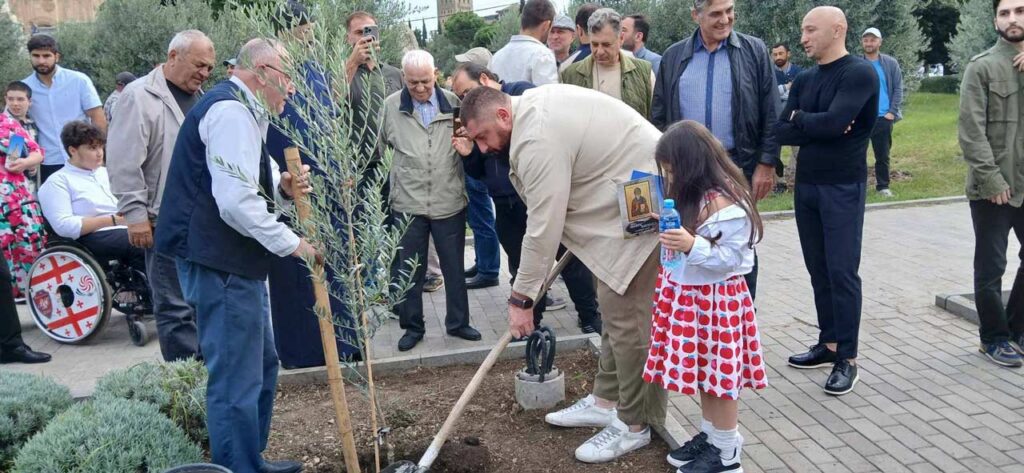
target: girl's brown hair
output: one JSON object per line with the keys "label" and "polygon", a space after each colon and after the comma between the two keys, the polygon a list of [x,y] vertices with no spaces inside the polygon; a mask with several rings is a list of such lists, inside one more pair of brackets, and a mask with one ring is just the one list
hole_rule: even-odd
{"label": "girl's brown hair", "polygon": [[[683,227],[694,234],[702,222],[701,214],[705,206],[704,198],[709,191],[718,191],[743,208],[752,224],[749,242],[751,247],[762,239],[763,223],[758,212],[746,178],[743,173],[732,161],[725,149],[709,130],[696,121],[687,120],[671,125],[658,142],[655,153],[660,173],[663,177],[665,197],[675,199]],[[665,166],[670,169],[671,175],[666,177]],[[720,234],[711,240],[719,239]]]}

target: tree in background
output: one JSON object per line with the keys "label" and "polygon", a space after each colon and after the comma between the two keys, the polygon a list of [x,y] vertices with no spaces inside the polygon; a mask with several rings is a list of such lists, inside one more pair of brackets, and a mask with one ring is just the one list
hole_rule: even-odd
{"label": "tree in background", "polygon": [[473,47],[474,39],[478,31],[488,26],[486,22],[480,16],[473,12],[460,12],[452,15],[445,21],[442,29],[443,33],[452,44],[465,50]]}
{"label": "tree in background", "polygon": [[960,15],[958,0],[928,0],[918,3],[914,11],[916,17],[928,44],[922,54],[923,64],[943,64],[947,73],[950,73],[952,69],[948,44],[955,34]]}
{"label": "tree in background", "polygon": [[519,33],[521,16],[518,10],[509,11],[502,15],[496,22],[490,26],[494,28],[491,34],[490,41],[486,46],[493,52],[497,51],[508,43],[512,36]]}
{"label": "tree in background", "polygon": [[784,43],[790,48],[792,61],[799,64],[806,65],[811,64],[804,55],[800,40],[801,35],[800,26],[805,15],[814,5],[812,0],[772,0],[768,1],[748,0],[738,0],[737,8],[736,30],[757,37],[763,40],[769,48],[779,43]]}
{"label": "tree in background", "polygon": [[990,48],[996,42],[998,35],[993,23],[994,16],[991,0],[966,0],[960,8],[960,23],[952,40],[947,44],[949,51],[951,64],[956,71],[962,71],[969,62],[972,57]]}
{"label": "tree in background", "polygon": [[7,5],[5,1],[0,0],[0,87],[4,87],[11,81],[23,79],[32,71],[26,49],[26,40],[21,26],[13,21],[6,10]]}

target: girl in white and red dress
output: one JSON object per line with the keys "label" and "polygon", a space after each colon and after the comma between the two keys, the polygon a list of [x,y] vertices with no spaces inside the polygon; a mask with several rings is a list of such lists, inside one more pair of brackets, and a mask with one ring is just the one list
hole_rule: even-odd
{"label": "girl in white and red dress", "polygon": [[743,173],[733,163],[717,139],[702,124],[686,120],[673,126],[663,135],[656,149],[656,158],[665,180],[667,197],[675,200],[682,228],[661,233],[662,265],[655,297],[650,351],[643,376],[645,381],[688,395],[700,394],[703,419],[701,433],[669,455],[668,461],[682,473],[741,472],[740,455],[742,439],[738,432],[738,400],[741,388],[762,389],[768,384],[752,300],[744,277],[754,265],[754,244],[760,240],[763,228]]}

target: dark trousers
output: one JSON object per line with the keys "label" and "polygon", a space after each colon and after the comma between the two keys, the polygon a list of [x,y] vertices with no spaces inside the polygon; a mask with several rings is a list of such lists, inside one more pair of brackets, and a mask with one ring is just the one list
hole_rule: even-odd
{"label": "dark trousers", "polygon": [[45,183],[48,178],[65,166],[63,164],[57,165],[51,165],[41,164],[39,172],[39,184]]}
{"label": "dark trousers", "polygon": [[21,334],[21,327],[19,318],[13,297],[10,272],[7,263],[0,252],[0,355],[4,350],[16,348],[24,344]]}
{"label": "dark trousers", "polygon": [[146,274],[145,251],[130,244],[126,227],[117,229],[96,231],[79,237],[77,241],[85,246],[105,268],[110,261],[117,260],[129,265],[136,270]]}
{"label": "dark trousers", "polygon": [[147,249],[145,253],[146,272],[151,291],[154,308],[154,315],[162,357],[167,362],[192,358],[199,358],[199,350],[195,310],[185,301],[178,276],[175,258],[158,253],[155,249]]}
{"label": "dark trousers", "polygon": [[401,240],[395,267],[400,271],[410,271],[408,261],[414,259],[418,262],[413,276],[413,287],[405,294],[405,298],[397,307],[401,328],[410,333],[422,336],[425,332],[422,295],[426,271],[426,264],[429,236],[433,238],[445,283],[446,314],[445,323],[446,330],[450,331],[469,326],[468,296],[465,284],[464,269],[464,251],[465,243],[466,211],[464,210],[452,216],[442,219],[431,219],[423,216],[395,215],[396,222],[409,217],[409,225]]}
{"label": "dark trousers", "polygon": [[831,185],[798,184],[795,191],[795,214],[803,257],[811,280],[820,330],[819,343],[837,343],[837,354],[840,359],[852,359],[857,357],[857,347],[862,304],[862,284],[858,273],[861,255],[866,192],[866,183]]}
{"label": "dark trousers", "polygon": [[481,277],[491,279],[497,279],[500,269],[500,258],[499,241],[496,234],[494,210],[486,185],[478,180],[466,175],[466,190],[468,198],[468,224],[474,235],[474,248],[477,270]]}
{"label": "dark trousers", "polygon": [[[509,270],[514,280],[520,264],[522,243],[527,227],[527,207],[518,196],[495,197],[496,228],[499,240],[508,257]],[[573,259],[561,272],[564,282],[577,311],[580,322],[585,325],[601,317],[598,305],[596,287],[593,275],[585,265],[577,259]],[[534,322],[538,325],[546,308],[543,298],[534,307]],[[566,250],[560,246],[557,256],[561,257]]]}
{"label": "dark trousers", "polygon": [[[1024,208],[1018,208],[1007,205],[996,205],[987,200],[972,200],[970,206],[975,236],[974,271],[974,288],[976,305],[980,322],[979,332],[982,343],[994,343],[1006,341],[1009,337],[1024,334],[1024,266],[1018,269],[1006,308],[1002,301],[1002,278],[1006,269],[1008,240],[1010,231],[1014,232],[1018,241],[1024,243]],[[1024,248],[1017,256],[1024,262]]]}
{"label": "dark trousers", "polygon": [[258,473],[263,466],[262,451],[267,447],[278,372],[278,362],[270,320],[266,281],[246,278],[177,259],[177,269],[186,300],[196,309],[200,345],[209,375],[207,385],[207,423],[212,461],[237,473]]}
{"label": "dark trousers", "polygon": [[[757,280],[759,269],[758,259],[756,250],[755,248],[754,257],[754,264],[750,272],[745,275],[744,276],[752,300],[756,298]],[[753,176],[754,170],[758,164],[754,163],[754,167],[747,171],[745,169],[744,173],[748,183],[748,188],[752,190]],[[781,162],[781,157],[778,161]]]}
{"label": "dark trousers", "polygon": [[888,189],[890,185],[890,154],[892,143],[892,134],[894,122],[883,117],[879,117],[874,126],[871,137],[871,143],[875,158],[876,188],[878,190]]}

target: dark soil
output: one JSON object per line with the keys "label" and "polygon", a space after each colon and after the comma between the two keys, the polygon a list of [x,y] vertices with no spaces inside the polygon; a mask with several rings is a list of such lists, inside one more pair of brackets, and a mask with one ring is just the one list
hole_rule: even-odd
{"label": "dark soil", "polygon": [[[574,450],[600,429],[564,429],[550,426],[542,420],[546,412],[521,410],[514,398],[514,374],[524,366],[520,359],[498,363],[491,371],[458,423],[430,472],[437,473],[542,472],[574,473],[629,472],[673,472],[665,460],[669,447],[653,432],[651,445],[616,462],[600,465],[587,465],[574,459]],[[472,365],[440,368],[422,368],[377,380],[377,391],[391,430],[387,441],[393,446],[394,460],[410,460],[415,463],[431,441],[477,368]],[[264,455],[270,459],[295,459],[305,462],[305,472],[342,472],[344,463],[329,390],[326,385],[286,386],[279,388],[269,445]],[[566,400],[559,409],[588,394],[596,371],[596,357],[585,351],[559,354],[555,366],[566,374]],[[368,399],[356,388],[348,386],[346,390],[363,471],[374,472]],[[382,449],[382,468],[390,464]]]}

